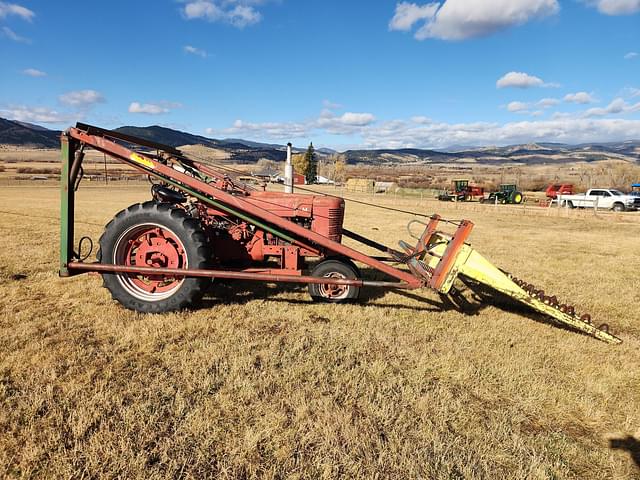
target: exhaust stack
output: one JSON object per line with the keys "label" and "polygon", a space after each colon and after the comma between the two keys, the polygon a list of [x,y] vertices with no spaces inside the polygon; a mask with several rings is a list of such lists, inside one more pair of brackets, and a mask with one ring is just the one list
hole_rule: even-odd
{"label": "exhaust stack", "polygon": [[292,144],[289,142],[287,145],[287,151],[285,169],[285,190],[284,188],[285,193],[293,193],[293,176],[292,153]]}

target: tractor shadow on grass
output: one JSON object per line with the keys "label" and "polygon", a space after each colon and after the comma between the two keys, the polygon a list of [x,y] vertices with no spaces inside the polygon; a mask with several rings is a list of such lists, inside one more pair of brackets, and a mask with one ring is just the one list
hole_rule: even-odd
{"label": "tractor shadow on grass", "polygon": [[588,336],[587,334],[579,330],[573,328],[537,311],[531,307],[489,287],[473,280],[460,276],[459,280],[471,293],[476,300],[495,307],[503,311],[516,314],[536,322],[551,325],[557,328],[570,332]]}
{"label": "tractor shadow on grass", "polygon": [[[549,324],[567,331],[583,334],[536,311],[524,304],[487,286],[464,277],[460,277],[448,295],[439,294],[439,299],[430,298],[426,295],[407,290],[397,289],[392,290],[395,294],[424,305],[422,306],[380,301],[390,290],[382,288],[362,288],[357,303],[370,307],[399,309],[420,312],[445,312],[454,311],[469,316],[476,316],[485,309],[492,306],[506,312],[513,313],[539,323]],[[201,303],[201,308],[210,308],[222,304],[244,304],[255,300],[259,300],[296,305],[314,305],[307,293],[307,285],[303,284],[274,283],[234,280],[217,280],[212,286]],[[388,277],[373,269],[361,269],[362,278],[369,280],[388,280]],[[300,294],[305,298],[282,298],[281,295]]]}
{"label": "tractor shadow on grass", "polygon": [[640,441],[631,435],[627,435],[626,437],[620,438],[614,438],[609,440],[609,448],[616,450],[621,450],[626,451],[630,454],[631,458],[638,468],[640,468]]}
{"label": "tractor shadow on grass", "polygon": [[[299,305],[314,305],[307,293],[307,285],[303,284],[273,283],[235,280],[216,280],[201,302],[201,308],[209,308],[221,304],[243,304],[258,299],[272,302]],[[448,295],[439,295],[439,299],[428,298],[427,296],[400,289],[391,290],[395,293],[410,300],[422,303],[425,306],[409,305],[401,303],[377,302],[388,294],[391,289],[363,287],[356,303],[372,307],[400,309],[421,312],[432,312],[455,311],[468,315],[476,315],[490,304],[469,299],[463,294],[455,291]],[[375,269],[361,269],[362,277],[367,280],[390,280]],[[279,295],[292,294],[301,294],[307,298],[279,298]]]}

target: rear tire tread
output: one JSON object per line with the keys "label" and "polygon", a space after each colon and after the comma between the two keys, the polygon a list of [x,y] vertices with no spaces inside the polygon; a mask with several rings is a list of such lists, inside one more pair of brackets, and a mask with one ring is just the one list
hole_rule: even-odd
{"label": "rear tire tread", "polygon": [[[170,205],[153,201],[135,204],[117,213],[114,218],[106,226],[104,231],[99,240],[100,247],[97,254],[98,262],[111,264],[116,240],[126,228],[146,222],[154,222],[172,229],[184,245],[185,250],[189,251],[189,268],[204,269],[209,268],[209,262],[212,257],[212,252],[198,221],[179,208],[175,208]],[[210,279],[199,277],[186,277],[179,289],[172,295],[164,299],[156,301],[145,301],[131,295],[123,288],[118,279],[118,274],[106,273],[102,275],[104,287],[110,291],[112,298],[120,303],[126,308],[145,313],[159,313],[184,309],[198,302],[206,291],[210,283]],[[142,216],[142,218],[128,222],[133,216]],[[105,257],[103,262],[103,253]]]}

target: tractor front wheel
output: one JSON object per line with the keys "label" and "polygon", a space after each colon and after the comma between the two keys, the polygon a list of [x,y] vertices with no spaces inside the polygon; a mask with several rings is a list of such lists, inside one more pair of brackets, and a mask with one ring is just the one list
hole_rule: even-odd
{"label": "tractor front wheel", "polygon": [[[142,204],[136,204],[118,213],[114,219],[107,225],[99,243],[98,259],[101,263],[134,267],[179,268],[204,269],[208,267],[211,252],[198,221],[187,214],[184,210],[165,203],[147,202]],[[204,278],[161,274],[103,273],[104,286],[111,292],[112,297],[128,309],[146,313],[156,313],[179,310],[191,306],[200,299],[210,284],[210,279]]]}
{"label": "tractor front wheel", "polygon": [[[347,302],[358,298],[360,290],[358,286],[344,285],[318,284],[309,284],[308,289],[311,297],[315,302],[336,303]],[[311,272],[311,276],[342,279],[359,279],[360,275],[355,266],[349,261],[331,259],[320,262],[316,265]]]}

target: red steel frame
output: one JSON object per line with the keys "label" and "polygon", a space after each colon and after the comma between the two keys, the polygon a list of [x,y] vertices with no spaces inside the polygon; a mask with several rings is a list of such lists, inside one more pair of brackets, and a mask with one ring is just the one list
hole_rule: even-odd
{"label": "red steel frame", "polygon": [[[108,138],[115,138],[139,145],[154,148],[171,154],[182,155],[179,151],[166,146],[86,125],[78,124],[77,128],[71,128],[62,134],[61,205],[61,229],[60,276],[68,276],[89,271],[100,272],[145,273],[226,278],[261,281],[366,286],[415,289],[425,286],[437,289],[444,281],[473,226],[471,222],[463,221],[453,237],[432,276],[405,271],[389,265],[384,261],[407,262],[407,259],[373,257],[328,238],[277,215],[246,200],[165,165],[151,156],[134,151]],[[265,228],[295,245],[310,251],[318,251],[317,246],[335,255],[343,256],[371,267],[394,278],[394,282],[356,280],[333,278],[321,278],[296,274],[279,274],[267,269],[221,270],[209,270],[139,267],[94,263],[86,263],[79,261],[73,249],[75,191],[81,178],[83,151],[85,145],[104,153],[146,174],[156,178],[186,192],[212,207],[233,214],[251,223]],[[434,216],[422,235],[411,258],[424,251],[435,231],[440,217]],[[355,238],[397,257],[398,252],[352,233]],[[216,173],[207,167],[207,173]]]}

